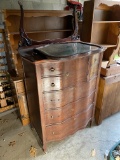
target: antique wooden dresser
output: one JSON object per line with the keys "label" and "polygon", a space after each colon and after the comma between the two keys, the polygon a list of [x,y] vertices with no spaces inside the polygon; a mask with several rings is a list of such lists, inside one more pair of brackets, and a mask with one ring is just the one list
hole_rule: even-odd
{"label": "antique wooden dresser", "polygon": [[[94,111],[96,99],[96,95],[98,82],[103,50],[101,47],[80,42],[68,42],[70,43],[54,44],[46,45],[43,47],[39,47],[38,50],[33,49],[37,46],[26,47],[19,48],[19,53],[21,54],[23,63],[24,71],[25,85],[30,116],[31,124],[36,130],[42,142],[43,146],[43,150],[46,150],[46,144],[51,141],[60,140],[74,133],[80,129],[85,128],[89,122],[92,122],[94,115]],[[47,52],[48,54],[55,50],[57,44],[57,47],[61,46],[57,53],[55,52],[56,56],[55,58],[43,55],[41,54]],[[60,55],[65,52],[66,56],[64,58]],[[73,51],[73,55],[68,55]],[[62,58],[58,57],[61,56]]]}

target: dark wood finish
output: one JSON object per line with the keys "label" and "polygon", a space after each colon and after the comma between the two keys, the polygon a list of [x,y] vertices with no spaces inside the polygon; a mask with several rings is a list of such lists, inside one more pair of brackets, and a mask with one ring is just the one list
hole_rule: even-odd
{"label": "dark wood finish", "polygon": [[[86,127],[88,123],[93,121],[94,115],[94,111],[96,99],[97,86],[100,72],[101,61],[102,59],[102,54],[100,50],[95,52],[93,51],[89,53],[79,54],[75,56],[54,60],[50,59],[42,59],[36,60],[31,58],[29,53],[27,58],[23,52],[27,53],[27,49],[19,50],[21,55],[24,55],[24,57],[22,57],[24,69],[25,83],[28,105],[30,113],[30,118],[32,126],[35,128],[42,142],[43,149],[46,150],[46,144],[51,141],[60,140],[74,133],[78,130]],[[32,52],[30,47],[28,53]]]}
{"label": "dark wood finish", "polygon": [[[75,3],[74,3],[71,1],[68,2],[68,6],[69,4],[72,9],[73,7],[73,18],[72,23],[73,21],[72,25],[73,25],[72,27],[74,30],[71,36],[68,37],[63,39],[64,38],[60,39],[55,39],[53,40],[47,39],[47,37],[42,41],[36,41],[36,39],[34,40],[29,38],[27,34],[24,29],[24,15],[23,6],[18,0],[18,2],[20,6],[21,11],[20,26],[19,30],[21,38],[21,40],[19,44],[20,48],[22,46],[28,46],[44,44],[57,43],[68,41],[80,39],[78,37],[78,32],[77,13],[76,8],[77,10],[77,5],[81,4],[79,2]],[[46,29],[58,29],[63,28],[63,26],[60,25],[63,24],[64,24],[64,30],[66,28],[66,24],[69,25],[66,22],[67,22],[66,19],[68,20],[68,19],[66,16],[63,20],[65,21],[65,23],[62,21],[60,21],[60,18],[55,17],[50,18],[46,17],[48,18],[43,19],[43,22],[45,19],[45,23],[42,23],[42,26],[44,29],[46,24]],[[51,22],[52,19],[52,24]]]}

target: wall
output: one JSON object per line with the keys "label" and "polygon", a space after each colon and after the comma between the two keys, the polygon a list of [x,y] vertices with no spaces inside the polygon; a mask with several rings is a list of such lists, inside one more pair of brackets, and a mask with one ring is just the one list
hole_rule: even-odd
{"label": "wall", "polygon": [[[43,10],[63,10],[66,5],[66,0],[19,0],[21,2],[22,2],[24,9]],[[5,9],[19,9],[18,1],[18,0],[0,0],[0,10]],[[1,13],[0,15],[0,23],[2,23],[1,20],[2,22]]]}
{"label": "wall", "polygon": [[[33,9],[48,10],[63,10],[66,4],[66,0],[20,0],[20,3],[21,1],[24,7],[24,9]],[[0,0],[0,9],[19,9],[18,0]]]}
{"label": "wall", "polygon": [[[34,9],[41,10],[63,10],[67,3],[67,0],[19,0],[21,2],[22,2],[24,9],[31,9],[36,10]],[[0,10],[5,9],[19,9],[18,1],[18,0],[0,0]],[[75,0],[81,2],[82,4],[84,0]],[[0,14],[0,24],[2,20],[1,16],[1,12]]]}

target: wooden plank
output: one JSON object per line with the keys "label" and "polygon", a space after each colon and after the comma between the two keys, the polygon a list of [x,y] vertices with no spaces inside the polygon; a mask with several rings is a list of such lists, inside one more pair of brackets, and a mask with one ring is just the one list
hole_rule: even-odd
{"label": "wooden plank", "polygon": [[113,75],[120,74],[120,65],[118,63],[117,65],[113,65],[109,67],[111,68],[105,68],[105,66],[102,66],[101,69],[101,75],[106,76],[106,77],[109,76]]}
{"label": "wooden plank", "polygon": [[27,102],[26,98],[25,93],[23,94],[19,94],[18,97],[18,101],[20,113],[21,119],[23,126],[28,125],[30,122],[28,110],[27,106]]}
{"label": "wooden plank", "polygon": [[83,19],[84,19],[82,27],[81,36],[81,40],[85,42],[90,42],[91,36],[92,25],[93,15],[93,9],[94,5],[92,1],[88,1],[86,2],[85,0],[84,4],[83,13]]}

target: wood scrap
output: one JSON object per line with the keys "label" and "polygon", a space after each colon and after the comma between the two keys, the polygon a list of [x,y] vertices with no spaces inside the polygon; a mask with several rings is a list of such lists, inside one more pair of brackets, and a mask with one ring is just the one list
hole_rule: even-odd
{"label": "wood scrap", "polygon": [[13,141],[9,143],[9,146],[14,146],[16,143],[16,141]]}
{"label": "wood scrap", "polygon": [[31,156],[33,157],[37,157],[36,156],[37,149],[35,147],[31,146],[29,151]]}

